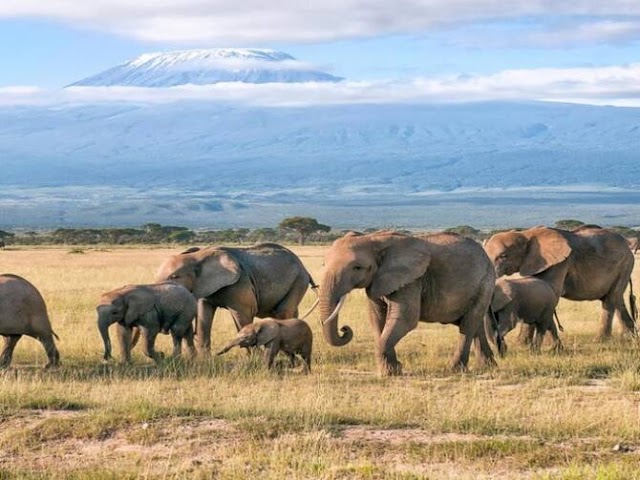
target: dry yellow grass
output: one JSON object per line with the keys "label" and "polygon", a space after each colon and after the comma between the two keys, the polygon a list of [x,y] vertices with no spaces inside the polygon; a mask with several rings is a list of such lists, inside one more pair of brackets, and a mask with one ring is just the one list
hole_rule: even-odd
{"label": "dry yellow grass", "polygon": [[[45,356],[38,342],[24,338],[17,347],[12,369],[0,374],[0,477],[45,478],[470,478],[628,479],[640,477],[640,358],[637,344],[617,337],[607,344],[594,343],[599,308],[597,302],[561,302],[559,311],[564,327],[565,354],[533,356],[509,337],[510,354],[492,371],[473,369],[469,374],[450,374],[447,369],[457,331],[452,327],[422,324],[399,344],[398,352],[407,374],[400,378],[377,378],[363,292],[351,293],[340,321],[354,327],[355,340],[339,350],[324,344],[315,313],[309,319],[315,334],[313,374],[307,376],[284,368],[269,374],[259,360],[238,352],[192,363],[169,362],[158,368],[136,350],[133,366],[103,365],[94,309],[99,293],[122,285],[152,281],[156,267],[173,249],[88,249],[81,253],[71,253],[71,249],[0,250],[0,270],[25,276],[41,290],[60,340],[61,368],[42,372]],[[322,246],[295,249],[317,280],[321,278]],[[214,349],[235,333],[228,312],[218,311],[214,326]],[[161,336],[158,348],[169,352],[169,337]],[[302,311],[314,301],[311,292],[305,299]]]}

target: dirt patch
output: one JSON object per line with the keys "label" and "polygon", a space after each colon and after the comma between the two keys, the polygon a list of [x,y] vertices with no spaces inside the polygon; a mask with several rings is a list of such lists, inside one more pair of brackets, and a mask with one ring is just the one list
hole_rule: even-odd
{"label": "dirt patch", "polygon": [[351,426],[342,430],[342,438],[351,441],[359,441],[394,444],[403,444],[408,442],[419,443],[472,442],[482,440],[532,440],[532,437],[526,436],[513,436],[497,435],[493,436],[472,434],[450,433],[442,433],[436,434],[420,429],[374,429],[358,426]]}

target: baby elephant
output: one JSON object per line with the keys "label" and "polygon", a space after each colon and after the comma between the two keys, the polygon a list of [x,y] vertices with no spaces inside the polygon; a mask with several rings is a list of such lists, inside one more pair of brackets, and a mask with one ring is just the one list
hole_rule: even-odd
{"label": "baby elephant", "polygon": [[[544,281],[534,277],[502,277],[497,280],[491,306],[496,316],[500,332],[503,336],[515,328],[516,324],[519,320],[533,327],[534,331],[534,336],[531,346],[532,350],[539,351],[544,335],[548,331],[552,334],[554,344],[553,350],[557,352],[563,349],[554,320],[555,309],[559,299],[549,284]],[[558,326],[562,329],[559,321]]]}
{"label": "baby elephant", "polygon": [[22,335],[27,335],[39,340],[45,349],[49,361],[45,368],[58,365],[59,361],[59,354],[53,338],[58,338],[52,329],[44,300],[39,292],[30,282],[16,275],[6,274],[0,276],[0,333],[4,338],[4,347],[0,355],[0,368],[5,368],[10,365],[14,348]]}
{"label": "baby elephant", "polygon": [[240,329],[236,337],[216,354],[220,355],[237,346],[242,347],[265,346],[265,359],[268,369],[272,368],[275,356],[281,350],[288,355],[292,367],[295,366],[295,357],[298,353],[303,360],[305,373],[310,372],[313,337],[312,332],[307,323],[300,319],[278,320],[269,318],[263,320],[259,320]]}
{"label": "baby elephant", "polygon": [[130,285],[103,294],[97,307],[98,317],[98,325],[104,344],[104,360],[111,359],[111,343],[108,331],[109,326],[118,323],[118,338],[121,348],[123,361],[130,362],[132,344],[131,339],[132,327],[140,327],[144,338],[144,354],[157,362],[162,358],[162,354],[155,351],[155,340],[158,332],[171,333],[173,341],[173,357],[181,355],[181,342],[185,340],[191,354],[195,353],[192,321],[196,315],[197,300],[184,286],[168,282],[158,284],[142,285]]}

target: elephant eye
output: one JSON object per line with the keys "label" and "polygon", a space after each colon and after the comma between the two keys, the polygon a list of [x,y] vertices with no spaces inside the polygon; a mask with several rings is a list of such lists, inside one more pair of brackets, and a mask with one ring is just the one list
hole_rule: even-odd
{"label": "elephant eye", "polygon": [[364,267],[360,265],[356,265],[352,268],[356,271],[360,271],[364,269]]}

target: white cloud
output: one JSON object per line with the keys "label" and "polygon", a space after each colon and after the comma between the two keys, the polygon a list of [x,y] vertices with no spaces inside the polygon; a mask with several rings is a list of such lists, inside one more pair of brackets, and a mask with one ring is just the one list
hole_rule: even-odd
{"label": "white cloud", "polygon": [[396,33],[410,33],[457,24],[526,17],[572,18],[578,16],[591,19],[583,22],[600,39],[638,37],[635,27],[621,34],[625,22],[636,23],[640,14],[640,2],[633,0],[564,0],[560,1],[538,0],[316,0],[280,0],[266,4],[261,0],[121,0],[3,0],[0,4],[0,17],[34,17],[47,18],[92,28],[98,28],[148,41],[163,42],[181,42],[193,44],[241,45],[286,41],[306,42],[371,36]]}
{"label": "white cloud", "polygon": [[202,86],[189,85],[168,88],[114,87],[75,87],[47,91],[32,87],[0,87],[0,105],[34,105],[85,104],[108,102],[128,102],[161,103],[188,100],[223,102],[276,107],[283,106],[402,102],[413,103],[460,102],[499,100],[521,101],[526,100],[562,101],[602,105],[638,106],[640,97],[640,63],[623,66],[560,69],[552,68],[506,70],[488,75],[473,75],[417,78],[411,81],[315,83],[277,84],[224,83]]}

